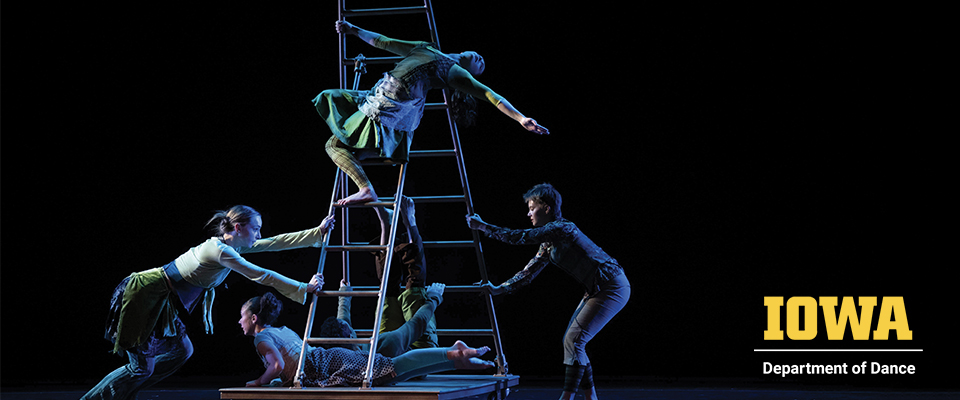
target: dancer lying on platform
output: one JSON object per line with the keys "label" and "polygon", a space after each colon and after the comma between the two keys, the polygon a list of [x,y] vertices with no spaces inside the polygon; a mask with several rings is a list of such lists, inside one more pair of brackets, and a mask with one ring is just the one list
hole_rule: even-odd
{"label": "dancer lying on platform", "polygon": [[592,367],[585,351],[586,344],[623,308],[630,296],[631,288],[621,266],[581,232],[574,223],[561,217],[561,196],[551,184],[541,184],[535,186],[523,196],[533,228],[512,230],[495,226],[482,221],[478,215],[467,216],[468,226],[472,229],[484,231],[488,236],[509,244],[540,244],[539,251],[526,267],[501,285],[493,285],[488,282],[483,285],[493,295],[513,292],[531,282],[548,263],[553,263],[578,280],[586,289],[583,299],[570,320],[564,338],[564,362],[566,370],[562,399],[571,399],[579,388],[585,389],[586,399],[596,399],[596,393],[592,380]]}
{"label": "dancer lying on platform", "polygon": [[268,251],[276,251],[307,247],[319,247],[323,235],[334,227],[334,219],[328,216],[317,228],[261,239],[260,230],[262,223],[260,214],[250,207],[239,205],[217,213],[208,223],[218,235],[187,251],[165,266],[135,273],[124,279],[113,293],[107,324],[106,338],[114,343],[114,353],[125,352],[130,363],[113,371],[85,395],[82,399],[135,398],[139,391],[149,387],[178,370],[192,354],[193,346],[178,315],[176,301],[190,313],[203,298],[203,317],[207,333],[212,333],[212,309],[215,287],[225,280],[230,271],[236,271],[251,280],[274,288],[287,297],[301,304],[305,303],[307,294],[316,291],[322,283],[320,275],[314,275],[309,283],[299,282],[246,261],[240,254]]}
{"label": "dancer lying on platform", "polygon": [[[423,113],[427,92],[433,88],[451,88],[461,92],[453,96],[467,103],[475,102],[470,96],[487,101],[527,130],[539,134],[549,134],[548,130],[518,111],[504,98],[476,80],[473,76],[482,73],[485,67],[483,58],[475,52],[444,54],[427,42],[395,40],[357,27],[345,21],[338,21],[336,25],[338,32],[356,36],[370,45],[404,57],[390,72],[385,73],[370,91],[359,91],[336,89],[324,91],[313,100],[318,112],[334,134],[326,143],[325,149],[335,164],[349,175],[351,179],[359,188],[358,192],[340,200],[339,204],[347,204],[377,201],[377,196],[369,180],[357,160],[367,158],[382,158],[400,162],[407,161],[412,139]],[[476,111],[470,110],[459,114],[472,118]],[[463,109],[456,100],[453,109]]]}
{"label": "dancer lying on platform", "polygon": [[[434,348],[439,346],[435,342],[424,345],[422,341],[436,309],[442,301],[442,296],[445,285],[440,283],[433,283],[425,288],[424,300],[408,319],[403,315],[396,315],[388,317],[387,307],[385,305],[377,346],[377,353],[390,357],[395,357],[417,348]],[[320,337],[339,338],[358,338],[352,326],[351,311],[351,296],[341,296],[339,300],[338,315],[334,317],[328,317],[320,327]],[[341,345],[325,345],[324,348],[341,347],[366,352],[368,347],[348,344]],[[352,290],[345,282],[341,281],[340,291],[347,291]],[[400,326],[392,327],[395,322],[399,322]],[[391,318],[394,322],[385,321]],[[396,311],[398,306],[392,307]]]}
{"label": "dancer lying on platform", "polygon": [[[248,382],[246,386],[290,386],[297,371],[302,343],[301,337],[288,328],[273,326],[282,308],[282,302],[269,292],[264,295],[250,299],[242,306],[240,324],[245,335],[254,336],[254,344],[267,369],[258,379]],[[489,351],[488,347],[471,348],[459,340],[449,348],[420,349],[410,351],[396,357],[388,357],[376,354],[371,382],[375,387],[394,382],[400,382],[418,376],[457,369],[479,370],[495,366],[492,362],[477,358]],[[360,386],[366,371],[368,353],[342,348],[323,349],[307,346],[302,386]]]}

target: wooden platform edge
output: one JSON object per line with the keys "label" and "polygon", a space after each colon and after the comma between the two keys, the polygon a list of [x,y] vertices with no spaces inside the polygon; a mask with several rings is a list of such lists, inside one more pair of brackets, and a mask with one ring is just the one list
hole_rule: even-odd
{"label": "wooden platform edge", "polygon": [[[341,400],[362,399],[366,400],[379,399],[449,400],[495,393],[519,385],[519,376],[513,375],[500,376],[484,375],[429,375],[421,379],[367,389],[355,387],[330,387],[326,388],[312,387],[297,389],[288,387],[232,388],[220,388],[220,399],[246,400],[257,399],[271,400],[276,399],[328,399]],[[506,397],[504,392],[499,398]]]}

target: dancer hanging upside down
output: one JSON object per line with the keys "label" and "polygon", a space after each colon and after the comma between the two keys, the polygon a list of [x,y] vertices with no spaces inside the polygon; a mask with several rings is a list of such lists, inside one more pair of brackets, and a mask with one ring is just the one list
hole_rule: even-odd
{"label": "dancer hanging upside down", "polygon": [[224,281],[232,270],[251,280],[274,288],[287,297],[301,304],[305,303],[307,294],[316,291],[322,283],[322,276],[315,274],[309,283],[302,283],[246,261],[240,254],[268,251],[277,251],[307,247],[319,247],[323,234],[333,228],[333,217],[327,217],[317,228],[261,239],[260,230],[262,223],[260,214],[250,207],[238,205],[216,214],[208,223],[217,232],[216,236],[189,250],[165,266],[135,273],[124,279],[113,292],[105,337],[114,343],[114,353],[125,353],[129,360],[128,364],[113,371],[81,399],[121,399],[136,398],[138,392],[149,387],[177,371],[193,353],[193,346],[178,315],[176,301],[190,313],[202,299],[203,318],[207,333],[212,333],[212,308],[214,297],[214,288]]}
{"label": "dancer hanging upside down", "polygon": [[471,229],[483,231],[488,236],[509,244],[540,244],[539,250],[534,258],[529,261],[525,268],[501,285],[493,285],[488,282],[483,285],[493,295],[511,293],[528,284],[550,263],[555,264],[580,282],[586,289],[583,299],[570,320],[563,341],[566,370],[562,399],[571,399],[579,388],[584,388],[587,400],[597,398],[592,379],[592,367],[585,351],[586,344],[621,310],[629,299],[631,288],[621,266],[581,232],[574,223],[561,217],[561,196],[551,184],[541,184],[533,187],[523,197],[528,206],[532,229],[507,229],[483,222],[477,214],[467,216],[468,225]]}
{"label": "dancer hanging upside down", "polygon": [[[245,335],[254,337],[254,344],[266,368],[265,372],[255,380],[248,382],[246,386],[291,386],[296,373],[303,344],[300,336],[288,328],[274,326],[283,304],[269,292],[264,295],[250,299],[242,306],[240,324]],[[402,381],[418,376],[457,369],[479,370],[495,366],[492,362],[478,359],[490,349],[485,346],[475,350],[459,341],[449,348],[415,349],[394,357],[387,357],[376,353],[371,383],[376,386]],[[327,349],[308,346],[301,384],[305,386],[360,386],[366,371],[368,353],[338,347]]]}
{"label": "dancer hanging upside down", "polygon": [[[452,88],[469,96],[453,95],[467,102],[472,102],[471,96],[489,102],[510,118],[521,124],[528,131],[543,135],[550,132],[518,111],[504,98],[476,80],[474,76],[482,73],[485,67],[484,59],[476,52],[445,54],[426,42],[396,40],[355,26],[345,21],[338,21],[336,25],[338,32],[356,36],[368,44],[403,57],[401,61],[368,91],[333,89],[324,91],[313,100],[318,112],[333,132],[333,136],[326,142],[325,149],[335,164],[349,175],[351,179],[359,188],[358,192],[340,200],[339,204],[347,204],[377,201],[376,193],[357,159],[382,158],[402,162],[407,160],[414,133],[422,116],[427,92],[433,88]],[[465,111],[462,116],[472,115],[472,111]]]}

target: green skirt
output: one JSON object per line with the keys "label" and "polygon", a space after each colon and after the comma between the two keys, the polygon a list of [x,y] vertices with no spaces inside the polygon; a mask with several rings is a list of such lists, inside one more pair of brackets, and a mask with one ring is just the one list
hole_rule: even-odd
{"label": "green skirt", "polygon": [[106,337],[114,343],[114,352],[119,353],[124,350],[140,346],[141,352],[151,355],[151,348],[155,348],[158,340],[181,336],[185,333],[178,317],[176,308],[171,299],[173,293],[169,288],[161,267],[131,274],[115,290],[107,323]]}
{"label": "green skirt", "polygon": [[368,92],[338,89],[331,89],[323,92],[313,100],[318,112],[334,135],[355,154],[358,159],[389,159],[395,162],[407,162],[413,133],[391,128],[382,124],[379,120],[372,119],[359,110],[359,106]]}

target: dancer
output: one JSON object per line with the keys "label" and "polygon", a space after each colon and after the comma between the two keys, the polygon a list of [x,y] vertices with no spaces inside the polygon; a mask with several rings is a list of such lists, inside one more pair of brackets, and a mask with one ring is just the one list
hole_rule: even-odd
{"label": "dancer", "polygon": [[526,130],[542,135],[550,132],[518,111],[504,98],[476,80],[474,76],[483,72],[485,65],[483,58],[475,52],[444,54],[429,43],[397,40],[359,28],[345,21],[339,21],[335,24],[338,32],[356,36],[370,45],[404,57],[395,68],[383,76],[370,91],[359,91],[336,89],[324,91],[313,100],[318,112],[333,132],[333,136],[326,142],[325,149],[335,164],[349,175],[351,179],[359,188],[358,192],[338,201],[341,205],[377,201],[378,197],[357,159],[382,158],[406,162],[415,130],[422,116],[428,89],[449,87],[470,96],[454,96],[472,101],[471,97],[488,101],[505,115],[521,124]]}
{"label": "dancer", "polygon": [[539,251],[519,273],[498,286],[486,281],[483,285],[492,295],[511,293],[531,282],[548,263],[553,263],[572,276],[586,288],[586,294],[571,318],[564,336],[564,363],[566,369],[562,399],[571,399],[579,388],[584,389],[587,399],[595,399],[597,395],[592,380],[592,367],[585,351],[585,346],[624,306],[629,299],[631,288],[621,266],[581,232],[574,223],[561,217],[561,195],[552,185],[544,183],[535,186],[523,196],[533,228],[529,229],[506,229],[485,222],[476,214],[467,216],[467,223],[471,229],[483,231],[487,236],[509,244],[540,244]]}
{"label": "dancer", "polygon": [[[396,356],[414,348],[434,348],[439,347],[434,312],[442,301],[442,296],[445,285],[438,283],[426,286],[426,265],[423,252],[423,243],[416,222],[414,201],[408,197],[403,196],[400,203],[400,214],[406,228],[409,241],[395,246],[394,259],[389,276],[380,327],[380,335],[377,345],[377,352],[390,357]],[[340,296],[339,301],[338,315],[329,317],[321,324],[321,337],[332,337],[355,338],[356,335],[352,327],[350,311],[352,301],[350,296]],[[383,271],[386,259],[384,250],[375,253],[378,277],[383,281]],[[390,219],[390,213],[383,207],[377,208],[381,223],[385,226]],[[349,282],[341,281],[340,291],[351,291]],[[382,237],[380,244],[384,245],[388,243],[386,237]],[[358,349],[358,346],[340,346],[342,347]]]}
{"label": "dancer", "polygon": [[193,346],[178,315],[176,301],[191,313],[202,299],[203,320],[208,334],[213,333],[212,310],[215,289],[231,271],[235,271],[255,282],[272,287],[287,297],[302,304],[306,301],[307,294],[314,292],[322,285],[322,276],[314,274],[309,283],[299,282],[246,261],[240,254],[268,251],[278,251],[306,247],[319,247],[323,235],[334,227],[334,220],[330,215],[318,226],[312,229],[261,239],[262,218],[258,212],[247,206],[237,205],[226,211],[217,212],[208,223],[217,234],[164,266],[135,273],[124,279],[113,292],[105,335],[114,345],[114,353],[126,353],[129,363],[107,375],[100,383],[84,395],[82,399],[121,399],[136,398],[138,393],[177,371],[193,353]]}
{"label": "dancer", "polygon": [[[282,302],[269,292],[264,295],[250,299],[241,308],[241,316],[239,323],[245,335],[254,337],[254,344],[267,369],[259,378],[246,383],[247,387],[266,386],[291,386],[298,367],[301,349],[303,345],[301,337],[288,328],[273,326],[282,308]],[[489,351],[488,347],[472,348],[458,340],[454,345],[448,348],[421,349],[413,350],[396,357],[387,357],[376,353],[371,383],[376,386],[403,381],[413,377],[456,369],[485,369],[495,365],[491,362],[477,358]],[[306,386],[358,386],[362,383],[367,364],[368,353],[336,347],[329,349],[307,346],[301,385]]]}
{"label": "dancer", "polygon": [[[377,344],[377,353],[390,357],[395,357],[417,348],[432,348],[439,347],[435,342],[427,346],[417,347],[428,328],[437,308],[442,301],[442,295],[446,285],[439,283],[433,283],[425,288],[422,302],[411,317],[406,318],[402,315],[395,315],[391,317],[395,322],[389,323],[382,323]],[[320,327],[320,337],[339,338],[357,338],[356,333],[352,326],[351,307],[351,296],[341,296],[339,300],[338,313],[336,317],[328,317]],[[341,347],[353,350],[367,351],[367,347],[350,344],[341,345],[327,345],[323,348]],[[350,291],[351,287],[341,280],[340,291]],[[388,318],[386,308],[381,321]],[[393,323],[400,323],[394,328]]]}
{"label": "dancer", "polygon": [[[400,202],[400,217],[406,228],[406,235],[408,242],[395,245],[393,261],[389,277],[384,277],[383,272],[387,260],[385,250],[375,253],[378,278],[387,281],[387,293],[380,329],[380,333],[397,330],[408,321],[413,320],[419,309],[426,304],[434,302],[433,310],[438,306],[443,297],[432,300],[425,283],[427,271],[423,242],[416,222],[414,201],[410,198],[403,195]],[[431,312],[421,336],[411,344],[412,348],[425,348],[438,347],[437,326],[436,319]],[[377,209],[381,224],[382,231],[389,232],[390,215],[385,208],[381,207]],[[387,239],[383,238],[380,245],[388,244]],[[400,286],[405,287],[401,292]]]}

